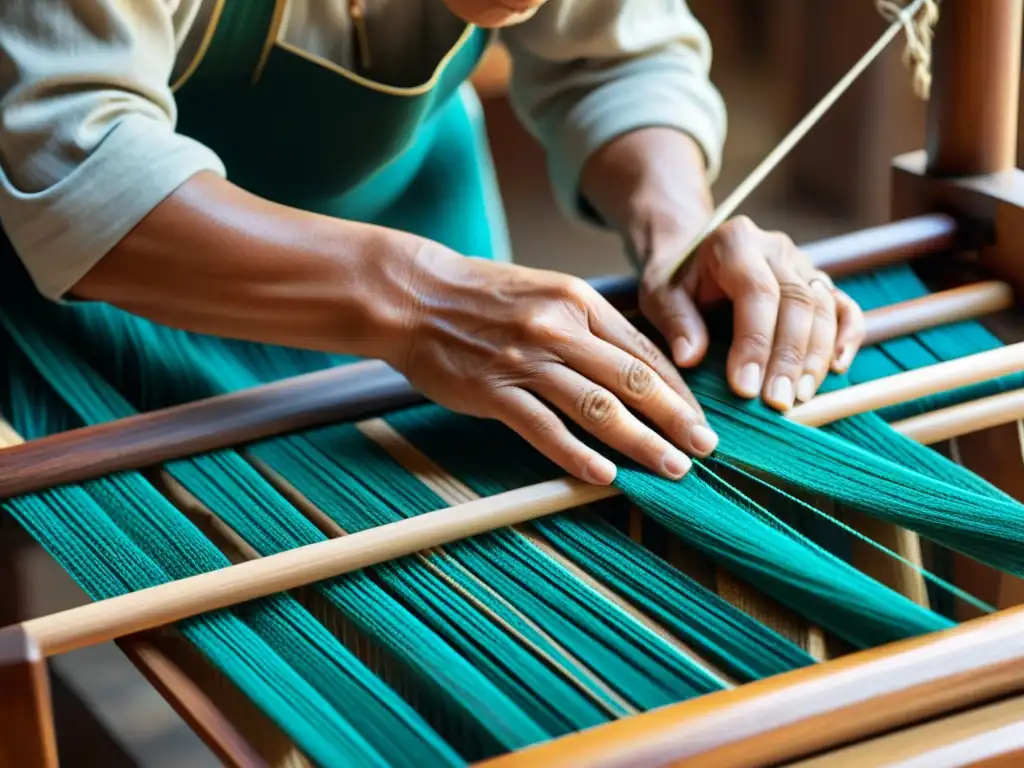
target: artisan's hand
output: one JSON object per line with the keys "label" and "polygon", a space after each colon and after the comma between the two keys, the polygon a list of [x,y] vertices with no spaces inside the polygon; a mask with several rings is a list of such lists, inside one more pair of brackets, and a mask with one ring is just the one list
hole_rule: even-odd
{"label": "artisan's hand", "polygon": [[727,377],[735,393],[750,398],[760,395],[771,405],[782,410],[813,396],[830,368],[840,372],[849,366],[863,338],[863,315],[854,302],[834,286],[784,234],[763,231],[746,218],[730,220],[704,241],[671,283],[662,276],[687,248],[714,211],[706,180],[702,153],[690,137],[672,129],[650,128],[622,136],[595,153],[585,166],[581,185],[587,197],[610,224],[620,231],[644,268],[640,297],[641,310],[669,342],[675,362],[683,368],[698,364],[708,350],[708,331],[700,311],[726,299],[733,304],[734,334],[727,363]]}
{"label": "artisan's hand", "polygon": [[740,217],[727,222],[706,239],[669,284],[657,277],[687,249],[689,235],[667,233],[658,239],[662,247],[648,259],[640,296],[641,309],[669,342],[677,365],[691,367],[702,359],[708,347],[708,332],[699,309],[727,300],[733,304],[734,333],[727,363],[727,375],[734,392],[749,399],[761,395],[768,404],[782,410],[813,397],[830,368],[840,373],[849,366],[863,338],[863,315],[855,303],[835,287],[827,275],[813,267],[808,257],[783,233],[763,231],[747,218]]}
{"label": "artisan's hand", "polygon": [[615,476],[615,464],[574,436],[558,416],[559,411],[607,445],[666,477],[677,479],[685,474],[692,464],[684,451],[703,456],[712,451],[718,441],[672,363],[584,281],[556,273],[468,258],[431,246],[424,249],[408,277],[408,319],[401,344],[387,359],[427,397],[456,411],[502,421],[570,474],[589,482],[608,485]]}

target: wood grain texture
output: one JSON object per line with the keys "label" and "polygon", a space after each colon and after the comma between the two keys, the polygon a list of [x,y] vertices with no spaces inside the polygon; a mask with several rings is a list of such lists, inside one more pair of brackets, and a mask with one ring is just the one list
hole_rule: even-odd
{"label": "wood grain texture", "polygon": [[0,768],[56,768],[58,760],[50,691],[45,660],[34,640],[16,624],[0,631]]}
{"label": "wood grain texture", "polygon": [[[142,468],[189,455],[224,448],[328,423],[365,419],[393,409],[424,401],[402,376],[380,361],[367,361],[340,368],[313,373],[270,384],[50,436],[0,451],[0,499],[66,483],[79,482],[119,471]],[[952,247],[960,234],[956,223],[948,217],[930,215],[807,245],[808,253],[836,277]],[[636,306],[636,283],[633,278],[613,276],[591,280],[591,284],[622,312]]]}
{"label": "wood grain texture", "polygon": [[666,707],[481,763],[481,768],[530,768],[539,764],[549,768],[624,768],[631,766],[753,768],[801,758],[823,750],[1024,691],[1024,609],[1013,609],[946,631],[893,644]]}
{"label": "wood grain texture", "polygon": [[927,119],[928,174],[938,176],[972,176],[1002,172],[1014,168],[1016,159],[1017,129],[1021,60],[1021,35],[1024,0],[943,0],[934,43],[933,84]]}
{"label": "wood grain texture", "polygon": [[1024,764],[1024,697],[1014,697],[1003,701],[939,719],[795,763],[788,764],[786,768],[889,768],[961,768],[983,765],[993,768],[997,765],[1009,767]]}
{"label": "wood grain texture", "polygon": [[369,361],[292,378],[283,381],[47,437],[0,451],[0,499],[55,485],[79,481],[127,469],[137,469],[181,457],[265,438],[273,435],[323,424],[362,418],[423,400],[400,374],[379,361]]}

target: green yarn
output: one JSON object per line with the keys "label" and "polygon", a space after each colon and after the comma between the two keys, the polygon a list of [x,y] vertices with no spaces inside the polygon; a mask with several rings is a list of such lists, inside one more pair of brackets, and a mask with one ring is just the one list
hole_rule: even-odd
{"label": "green yarn", "polygon": [[[919,533],[943,545],[1010,573],[1024,575],[1024,507],[1008,497],[960,488],[916,469],[895,463],[879,453],[839,438],[833,431],[811,429],[795,423],[757,401],[742,401],[729,391],[720,370],[709,364],[689,378],[721,439],[716,456],[766,473],[795,487],[817,493]],[[900,446],[909,454],[912,450],[908,441]],[[950,466],[943,471],[956,472]]]}
{"label": "green yarn", "polygon": [[[3,505],[77,581],[92,599],[103,599],[228,564],[213,547],[193,549],[188,545],[201,537],[158,492],[136,473],[126,473],[79,486],[62,487],[6,500]],[[255,627],[245,624],[233,610],[193,618],[178,625],[179,631],[263,711],[275,713],[278,725],[312,758],[324,766],[378,766],[407,763],[398,750],[388,750],[391,763],[365,739],[366,734],[331,707],[317,688],[297,671],[309,666],[302,661],[315,656],[315,642],[303,643],[299,632],[263,636]],[[47,434],[55,426],[71,426],[70,421],[54,419],[61,407],[16,357],[7,355],[3,411],[27,440]],[[356,658],[343,658],[352,668],[317,663],[319,674],[368,707],[373,700],[360,694],[359,678],[349,680],[346,673],[359,670],[367,680],[370,672],[360,669]],[[270,615],[302,616],[303,611],[286,596],[276,596],[246,607]],[[459,765],[459,760],[436,738],[424,740],[418,749],[441,764]],[[371,731],[373,714],[356,712],[354,720]],[[315,636],[324,630],[310,618],[304,628]]]}
{"label": "green yarn", "polygon": [[[746,681],[758,679],[812,664],[813,658],[796,645],[760,623],[585,510],[573,511],[537,520],[531,526],[580,567],[633,602],[699,652],[736,679]],[[544,461],[533,461],[528,451],[502,452],[503,460],[481,472],[477,456],[494,451],[502,429],[442,412],[430,406],[393,413],[385,419],[416,447],[484,497],[551,478],[554,472]]]}
{"label": "green yarn", "polygon": [[[454,765],[723,688],[725,681],[555,561],[519,532],[503,530],[315,585],[316,591],[401,669],[382,671],[406,698],[372,672],[294,599],[283,594],[181,623],[179,630],[256,703],[317,763],[327,765]],[[762,474],[921,533],[932,540],[1013,573],[1024,574],[1022,506],[967,470],[896,434],[884,421],[1024,383],[1016,376],[810,430],[788,421],[762,405],[738,400],[724,386],[721,348],[714,348],[706,364],[687,376],[721,438],[717,455],[674,484],[621,461],[617,485],[646,515],[740,578],[858,648],[950,627],[952,622],[874,581],[837,557],[847,532],[839,525],[837,542],[817,543],[811,530],[828,517],[781,490],[759,505],[727,481],[731,472]],[[102,305],[48,306],[18,299],[0,310],[6,330],[20,350],[8,350],[3,408],[17,427],[31,437],[68,428],[75,421],[95,423],[347,362],[341,357],[220,339],[163,328]],[[139,473],[124,474],[14,499],[5,504],[95,598],[225,566],[227,559]],[[570,562],[635,605],[727,674],[744,682],[812,664],[811,656],[584,509],[536,521],[528,526]],[[447,507],[445,501],[353,426],[341,425],[259,443],[248,452],[349,532]],[[506,428],[427,406],[387,415],[389,425],[476,492],[485,496],[557,476],[561,472]],[[325,538],[242,453],[223,451],[169,463],[166,472],[264,556]],[[863,351],[849,377],[829,376],[826,390],[990,348],[999,342],[975,322],[914,335]],[[923,295],[925,288],[909,269],[899,268],[842,284],[866,306]],[[482,468],[480,456],[501,457]]]}
{"label": "green yarn", "polygon": [[[962,321],[941,326],[882,343],[859,354],[849,372],[850,381],[855,384],[1001,347],[1001,341],[977,321]],[[874,273],[856,276],[843,281],[839,285],[866,310],[925,296],[930,292],[910,266],[898,265]],[[1024,387],[1024,371],[880,409],[876,414],[889,422],[987,396]]]}
{"label": "green yarn", "polygon": [[[861,648],[950,627],[950,622],[873,580],[804,537],[699,465],[680,482],[668,481],[622,463],[615,484],[647,514],[713,560],[807,618]],[[481,422],[435,408],[431,425],[454,442],[472,447],[474,438],[489,445],[492,452],[503,457],[503,465],[522,463],[540,470],[545,478],[559,477],[562,473],[532,450],[526,442],[498,423]],[[467,467],[458,477],[472,486],[474,473],[491,475],[491,468]],[[400,423],[402,414],[394,414],[388,420]],[[514,478],[511,485],[521,487],[523,478]]]}
{"label": "green yarn", "polygon": [[[503,748],[519,748],[549,737],[549,733],[527,717],[471,664],[437,639],[401,605],[362,574],[320,585],[321,593],[397,657],[404,659],[415,673],[427,677],[434,687],[455,700],[462,717],[479,718],[481,712],[489,715],[481,724]],[[233,452],[221,452],[167,464],[167,471],[261,553],[267,554],[324,539],[324,535],[273,490],[260,475]],[[94,423],[136,412],[121,396],[86,366],[62,340],[32,326],[24,317],[14,324],[1,312],[10,334],[20,342],[63,396]],[[182,533],[176,532],[173,546],[178,548]],[[414,756],[417,750],[401,748]],[[387,706],[399,706],[394,702],[385,702]],[[177,556],[188,556],[188,549]],[[349,707],[342,699],[338,705]]]}

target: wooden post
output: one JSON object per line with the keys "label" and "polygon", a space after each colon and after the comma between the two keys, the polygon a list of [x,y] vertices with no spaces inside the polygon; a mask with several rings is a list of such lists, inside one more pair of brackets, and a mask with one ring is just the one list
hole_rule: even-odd
{"label": "wooden post", "polygon": [[[1024,284],[1024,261],[1018,253],[1024,242],[1024,174],[1016,168],[1018,132],[1022,21],[1024,17],[1024,0],[943,0],[934,45],[932,94],[928,108],[924,164],[909,158],[898,162],[894,180],[893,217],[939,208],[985,221],[992,230],[996,245],[981,251],[982,260],[992,271],[1021,288]],[[964,465],[1016,497],[1024,500],[1024,474],[1019,423],[964,436],[954,441],[954,456]],[[953,578],[956,583],[986,601],[1001,607],[1024,600],[1020,580],[995,572],[966,557],[954,555]],[[968,619],[977,612],[960,604],[957,618]]]}
{"label": "wooden post", "polygon": [[58,761],[50,691],[45,659],[33,640],[16,625],[0,631],[0,768],[56,768]]}
{"label": "wooden post", "polygon": [[996,173],[1015,168],[1021,59],[1021,29],[1024,0],[944,0],[934,42],[933,85],[927,120],[927,172],[936,176],[971,176]]}

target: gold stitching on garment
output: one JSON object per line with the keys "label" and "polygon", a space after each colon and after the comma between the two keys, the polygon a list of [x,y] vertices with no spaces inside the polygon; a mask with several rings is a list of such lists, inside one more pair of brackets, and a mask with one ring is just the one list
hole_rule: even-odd
{"label": "gold stitching on garment", "polygon": [[194,74],[205,57],[212,42],[225,6],[226,0],[216,0],[201,41],[197,50],[188,66],[178,79],[171,86],[172,93],[179,90]]}
{"label": "gold stitching on garment", "polygon": [[275,41],[274,46],[305,59],[332,72],[340,75],[363,87],[390,95],[409,97],[418,96],[428,92],[433,89],[444,70],[452,60],[467,44],[476,28],[473,24],[467,24],[454,46],[447,52],[435,68],[431,76],[425,83],[411,87],[392,86],[369,79],[328,60],[310,53],[294,45],[279,39]]}
{"label": "gold stitching on garment", "polygon": [[262,48],[261,54],[252,76],[251,83],[254,85],[258,82],[275,43],[280,35],[287,6],[289,0],[275,0],[275,5],[271,21],[266,39]]}

